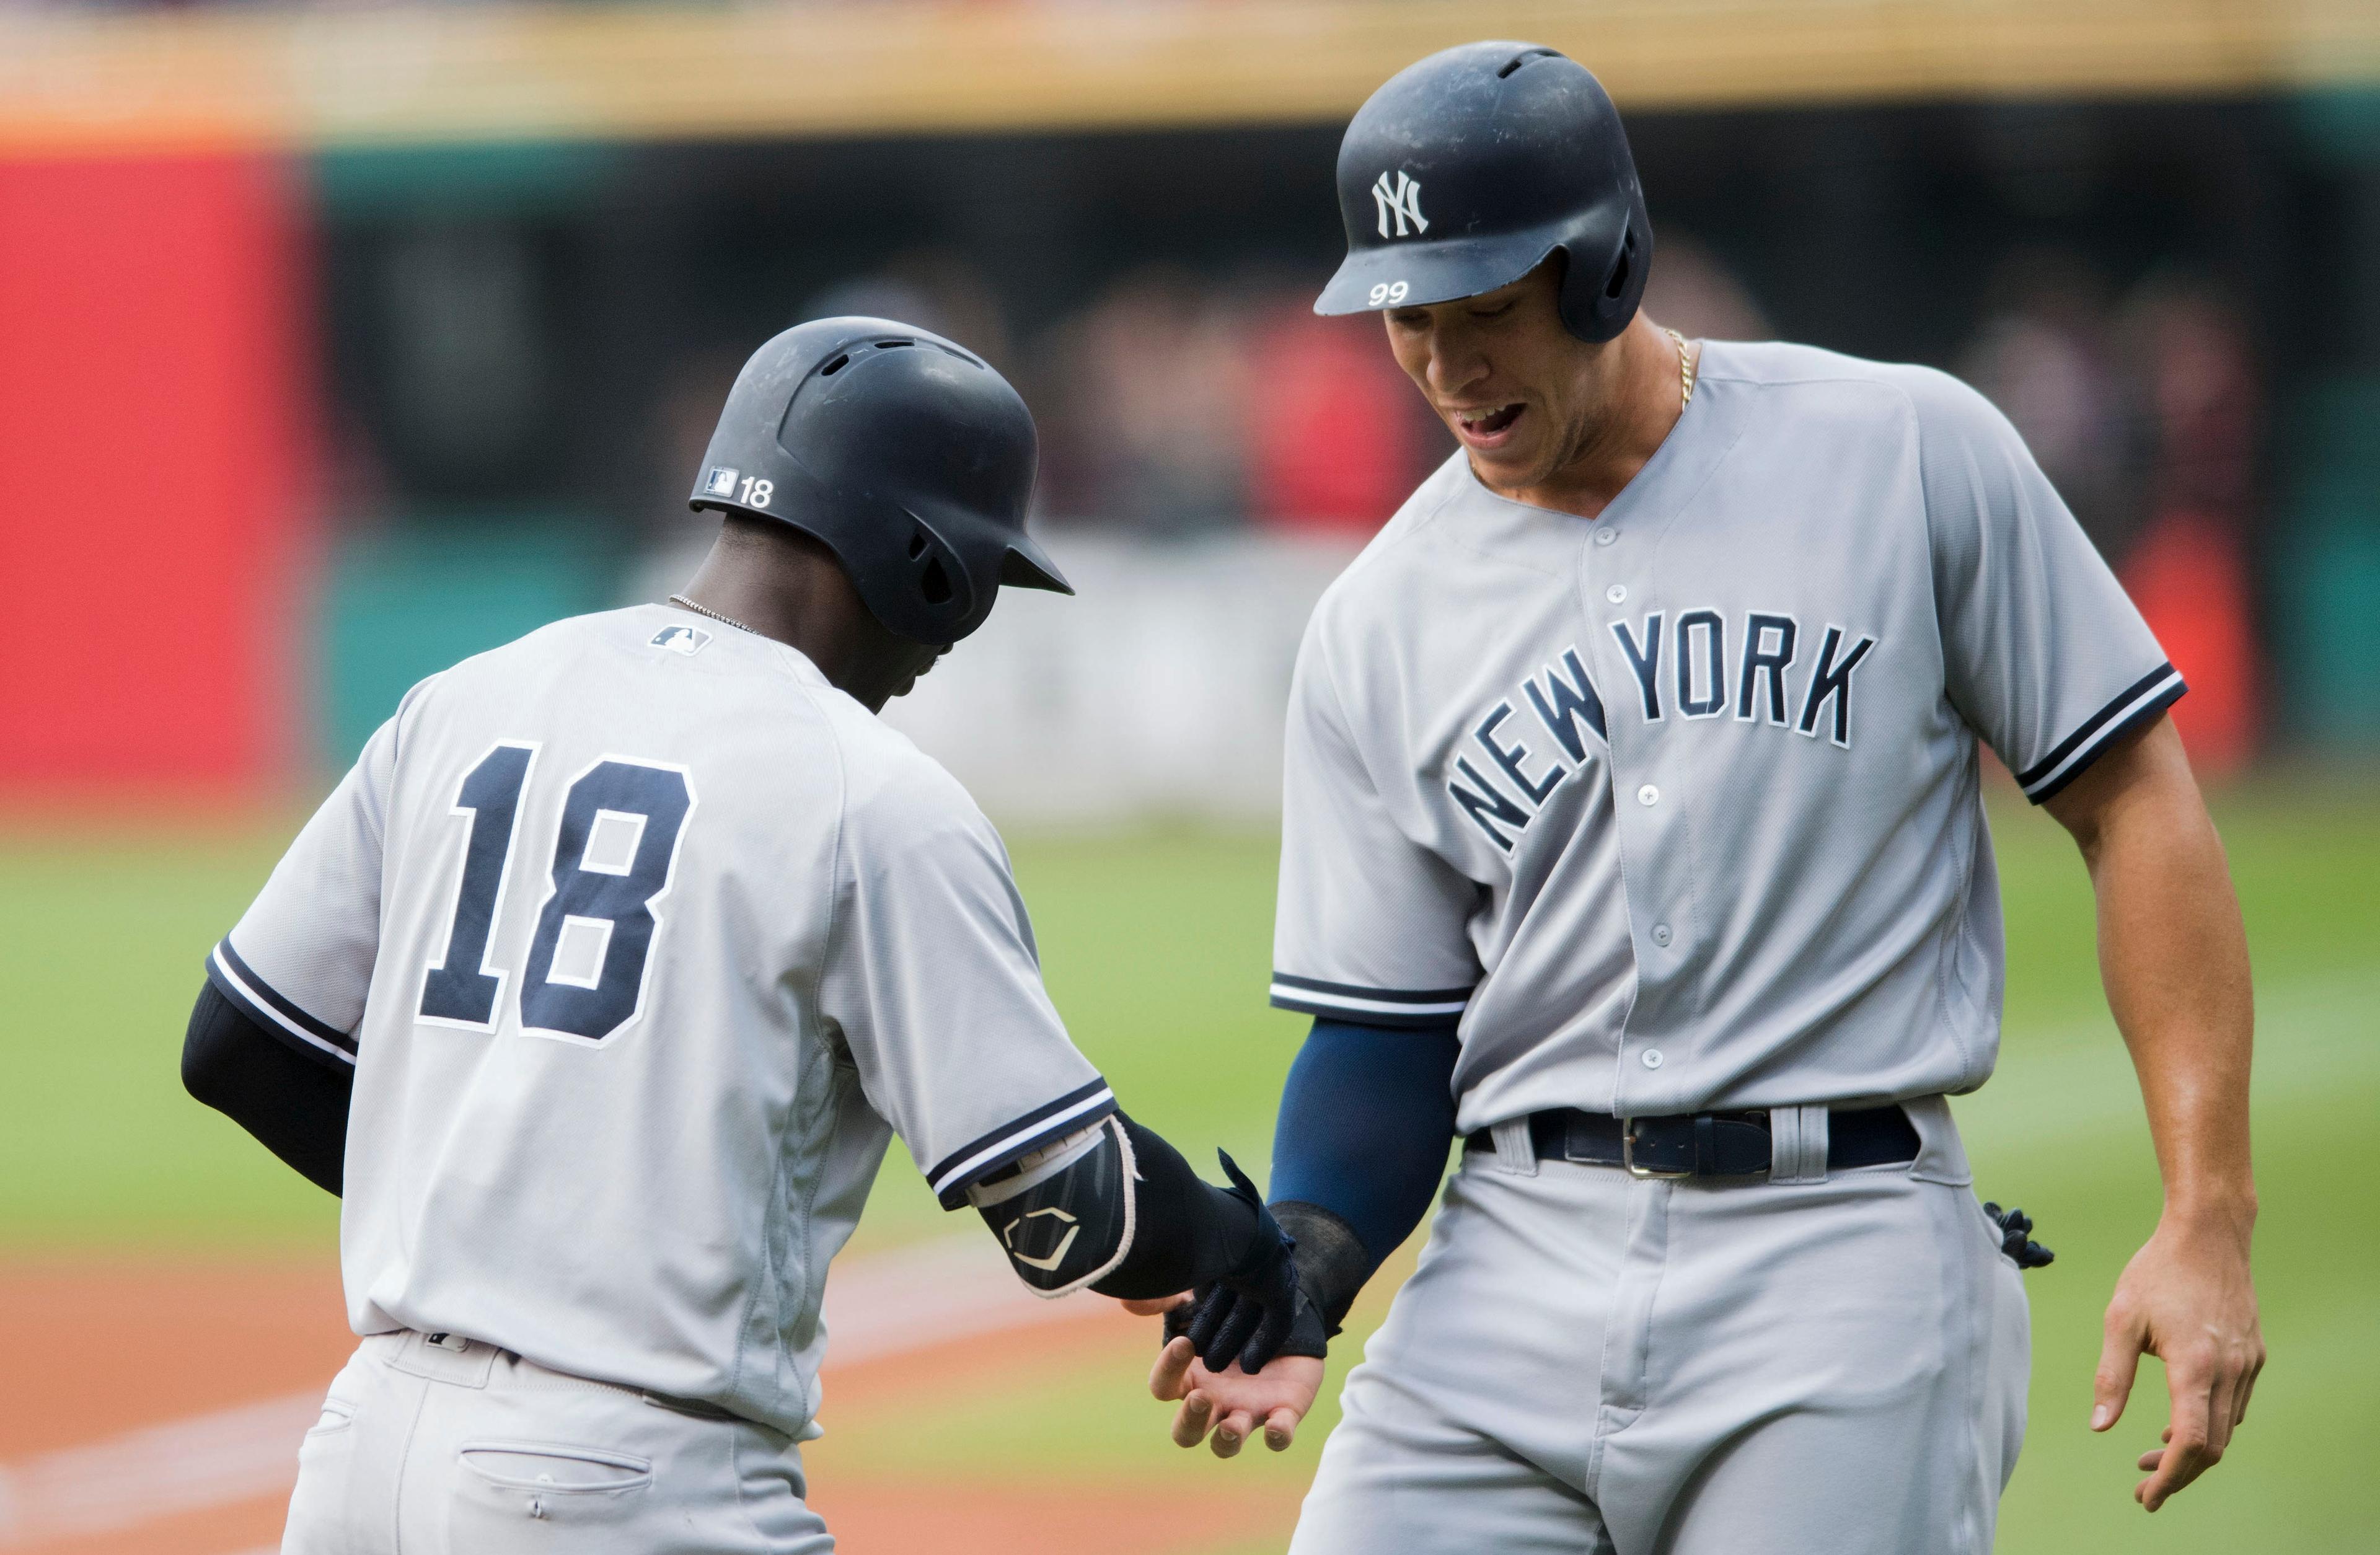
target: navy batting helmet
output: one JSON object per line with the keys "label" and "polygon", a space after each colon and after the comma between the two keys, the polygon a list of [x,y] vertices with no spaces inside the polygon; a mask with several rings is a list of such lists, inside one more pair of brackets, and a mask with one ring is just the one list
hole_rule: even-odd
{"label": "navy batting helmet", "polygon": [[805,323],[773,337],[750,357],[731,391],[706,455],[689,505],[779,520],[808,534],[835,553],[870,612],[891,631],[921,644],[952,644],[982,626],[1002,583],[1073,592],[1024,526],[1037,464],[1037,437],[1030,412],[1012,386],[978,357],[924,329],[876,318],[839,317]]}
{"label": "navy batting helmet", "polygon": [[1649,269],[1653,239],[1634,164],[1616,109],[1593,74],[1554,50],[1518,42],[1481,42],[1445,50],[1402,70],[1377,91],[1354,117],[1342,140],[1336,176],[1349,253],[1314,307],[1319,314],[1340,314],[1451,300],[1497,289],[1523,277],[1557,252],[1566,259],[1560,310],[1570,332],[1589,343],[1613,339],[1635,314]]}

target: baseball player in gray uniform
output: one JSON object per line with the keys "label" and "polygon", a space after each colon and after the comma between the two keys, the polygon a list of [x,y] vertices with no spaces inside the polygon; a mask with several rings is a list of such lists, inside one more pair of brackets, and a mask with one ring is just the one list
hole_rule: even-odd
{"label": "baseball player in gray uniform", "polygon": [[350,1321],[362,1341],[304,1441],[284,1548],[293,1555],[831,1550],[795,1447],[818,1430],[821,1291],[896,1131],[947,1208],[974,1204],[1034,1290],[1151,1296],[1220,1277],[1273,1315],[1243,1356],[1257,1367],[1283,1343],[1319,1355],[1320,1319],[1300,1306],[1285,1239],[1244,1178],[1229,1192],[1203,1184],[1163,1140],[1131,1122],[1067,1036],[1041,987],[1031,930],[999,838],[956,783],[874,713],[987,615],[1002,583],[1066,590],[1022,522],[1036,461],[1031,417],[1001,376],[950,341],[879,319],[833,319],[788,331],[755,354],[730,395],[692,499],[728,515],[719,542],[686,593],[668,602],[565,621],[435,675],[409,693],[212,955],[184,1051],[188,1084],[344,1200],[340,1245]]}
{"label": "baseball player in gray uniform", "polygon": [[[2116,1423],[2143,1350],[2166,1361],[2171,1420],[2135,1494],[2152,1511],[2221,1455],[2264,1358],[2248,1266],[2250,992],[2242,929],[2219,845],[2165,711],[2183,683],[2004,418],[1950,377],[1786,345],[1690,344],[1638,313],[1653,238],[1621,124],[1595,79],[1553,50],[1494,42],[1446,51],[1397,75],[1353,119],[1337,170],[1350,252],[1317,310],[1383,312],[1390,349],[1462,443],[1325,595],[1302,646],[1290,706],[1273,1003],[1318,1017],[1283,1094],[1271,1195],[1308,1293],[1331,1324],[1428,1206],[1453,1137],[1464,1143],[1420,1263],[1353,1374],[1292,1549],[1295,1553],[1985,1551],[2023,1431],[2030,1336],[2020,1268],[2047,1261],[2022,1216],[1978,1204],[1948,1098],[1984,1085],[1997,1057],[2004,948],[1978,742],[2077,836],[2097,890],[2104,981],[2138,1070],[2167,1189],[2163,1217],[2110,1303],[2093,1428]],[[1154,1391],[1176,1400],[1175,1440],[1284,1445],[1315,1394],[1320,1363],[1291,1355],[1251,1376],[1214,1339],[1257,1316],[1218,1287],[1175,1307]]]}

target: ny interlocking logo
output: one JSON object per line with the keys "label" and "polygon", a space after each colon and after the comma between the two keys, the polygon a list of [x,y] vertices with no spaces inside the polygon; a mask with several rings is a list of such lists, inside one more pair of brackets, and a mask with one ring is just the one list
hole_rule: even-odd
{"label": "ny interlocking logo", "polygon": [[1426,233],[1429,224],[1423,215],[1419,204],[1420,184],[1400,168],[1392,188],[1388,172],[1380,174],[1371,190],[1378,211],[1379,236],[1385,238],[1391,237],[1390,224],[1393,217],[1395,237],[1402,237],[1416,233]]}

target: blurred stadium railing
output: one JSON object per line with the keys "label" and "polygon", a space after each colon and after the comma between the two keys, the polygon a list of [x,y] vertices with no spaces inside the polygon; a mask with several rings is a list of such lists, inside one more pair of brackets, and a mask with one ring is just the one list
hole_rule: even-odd
{"label": "blurred stadium railing", "polygon": [[1343,118],[1384,77],[1435,48],[1481,36],[1528,37],[1587,57],[1628,108],[2057,94],[2239,93],[2365,79],[2380,60],[2380,17],[2359,0],[1646,0],[1469,4],[1455,0],[1211,0],[1205,4],[857,4],[176,6],[78,15],[74,7],[0,7],[0,143],[178,139],[289,147],[526,137],[661,138],[869,134],[1310,122]]}
{"label": "blurred stadium railing", "polygon": [[1330,179],[1339,122],[1382,78],[1436,46],[1484,34],[1538,38],[1595,67],[1626,107],[1662,244],[1647,308],[1694,334],[1786,338],[1951,368],[2013,416],[2193,681],[2183,732],[2211,771],[2270,754],[2380,747],[2380,8],[2364,0],[1612,0],[1607,4],[1288,3],[74,6],[0,4],[0,802],[256,799],[303,789],[348,757],[413,678],[549,618],[657,593],[701,532],[680,505],[718,398],[744,353],[799,316],[894,312],[965,339],[1016,378],[1044,427],[1043,523],[1090,586],[1078,601],[1015,601],[898,717],[1008,813],[1059,820],[1150,810],[1269,814],[1287,660],[1314,590],[1447,448],[1363,322],[1313,320],[1305,304],[1337,256]]}

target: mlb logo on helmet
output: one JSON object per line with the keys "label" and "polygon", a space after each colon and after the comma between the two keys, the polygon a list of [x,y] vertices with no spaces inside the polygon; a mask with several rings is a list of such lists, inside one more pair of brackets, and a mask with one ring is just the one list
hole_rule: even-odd
{"label": "mlb logo on helmet", "polygon": [[681,625],[663,627],[650,641],[650,646],[689,657],[700,651],[711,639],[712,634],[707,630]]}
{"label": "mlb logo on helmet", "polygon": [[735,492],[740,474],[739,470],[731,467],[712,467],[708,470],[703,486],[703,493],[708,496],[731,497]]}

